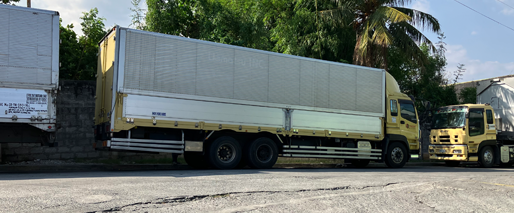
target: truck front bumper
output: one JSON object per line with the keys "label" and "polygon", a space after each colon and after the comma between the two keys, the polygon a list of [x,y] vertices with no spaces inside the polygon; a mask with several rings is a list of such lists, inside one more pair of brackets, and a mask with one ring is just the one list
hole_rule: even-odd
{"label": "truck front bumper", "polygon": [[468,161],[468,150],[467,145],[429,145],[429,158],[435,160],[445,160],[464,161]]}

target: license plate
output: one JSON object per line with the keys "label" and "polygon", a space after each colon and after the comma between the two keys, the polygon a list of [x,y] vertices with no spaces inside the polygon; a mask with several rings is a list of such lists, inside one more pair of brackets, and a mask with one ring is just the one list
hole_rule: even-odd
{"label": "license plate", "polygon": [[445,153],[447,151],[443,149],[440,149],[439,152],[441,153]]}

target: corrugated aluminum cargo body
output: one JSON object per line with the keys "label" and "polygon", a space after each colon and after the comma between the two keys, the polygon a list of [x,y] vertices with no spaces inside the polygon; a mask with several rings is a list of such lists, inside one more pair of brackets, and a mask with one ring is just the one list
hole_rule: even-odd
{"label": "corrugated aluminum cargo body", "polygon": [[59,70],[59,12],[5,5],[0,5],[0,112],[0,122],[9,123],[29,123],[47,131],[54,131],[56,128],[48,128],[49,124],[54,127],[56,117],[55,98],[58,86]]}
{"label": "corrugated aluminum cargo body", "polygon": [[[97,96],[104,98],[97,99],[96,124],[110,120],[112,130],[116,131],[115,120],[127,118],[178,121],[183,121],[298,129],[308,129],[318,131],[334,131],[383,135],[381,118],[385,117],[385,71],[383,70],[325,61],[191,39],[118,27],[109,34],[100,44],[101,48],[112,48],[110,53],[107,49],[101,49],[101,57],[113,57],[111,68],[111,61],[102,59],[105,73],[101,91],[97,91]],[[113,110],[116,109],[116,96],[122,101],[123,107],[119,118]],[[284,115],[286,109],[293,109],[290,122]],[[116,48],[108,47],[107,42],[116,43]]]}
{"label": "corrugated aluminum cargo body", "polygon": [[493,109],[495,114],[496,124],[496,129],[502,132],[507,132],[514,133],[514,78],[512,77],[500,78],[502,79],[484,80],[479,82],[477,88],[477,104],[490,104]]}

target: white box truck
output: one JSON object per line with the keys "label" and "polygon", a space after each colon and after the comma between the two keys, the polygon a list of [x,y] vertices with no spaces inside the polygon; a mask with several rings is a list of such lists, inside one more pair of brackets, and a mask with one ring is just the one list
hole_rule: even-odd
{"label": "white box truck", "polygon": [[197,168],[213,167],[221,169],[237,168],[247,165],[253,168],[271,168],[279,156],[317,158],[333,158],[346,159],[355,166],[364,167],[371,161],[383,161],[391,167],[401,167],[408,161],[411,152],[417,154],[419,149],[419,132],[416,109],[411,98],[401,93],[395,79],[384,70],[294,56],[180,37],[119,27],[115,27],[100,41],[95,118],[96,149],[176,153],[183,154],[187,164]]}
{"label": "white box truck", "polygon": [[58,87],[59,69],[59,12],[0,4],[0,131],[1,135],[0,142],[38,142],[42,139],[46,141],[53,139],[56,128],[56,95]]}

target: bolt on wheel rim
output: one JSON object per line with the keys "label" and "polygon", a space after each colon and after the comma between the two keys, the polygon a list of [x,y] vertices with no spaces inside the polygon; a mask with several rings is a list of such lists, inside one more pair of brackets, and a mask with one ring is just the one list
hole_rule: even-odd
{"label": "bolt on wheel rim", "polygon": [[483,156],[485,164],[486,163],[491,163],[493,159],[493,155],[491,151],[489,150],[488,150],[484,152],[484,156]]}
{"label": "bolt on wheel rim", "polygon": [[399,147],[395,147],[392,151],[391,153],[391,157],[394,163],[398,164],[402,162],[404,157],[403,152]]}
{"label": "bolt on wheel rim", "polygon": [[218,159],[224,163],[229,163],[233,161],[236,155],[235,147],[230,144],[223,144],[218,148],[217,153]]}
{"label": "bolt on wheel rim", "polygon": [[272,159],[273,155],[273,151],[269,145],[263,144],[258,147],[257,147],[256,151],[256,155],[258,160],[263,163],[267,163],[268,162]]}

